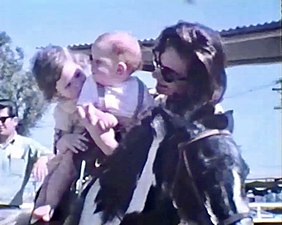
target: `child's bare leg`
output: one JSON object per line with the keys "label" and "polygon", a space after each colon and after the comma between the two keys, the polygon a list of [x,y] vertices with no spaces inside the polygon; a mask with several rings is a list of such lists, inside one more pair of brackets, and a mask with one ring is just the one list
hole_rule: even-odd
{"label": "child's bare leg", "polygon": [[62,159],[62,155],[56,155],[53,159],[49,161],[47,165],[48,167],[48,174],[45,178],[39,191],[38,196],[35,202],[34,211],[32,212],[32,216],[31,223],[33,223],[43,218],[45,215],[50,214],[51,209],[47,209],[46,207],[42,207],[46,204],[46,199],[49,182],[50,178],[60,163]]}
{"label": "child's bare leg", "polygon": [[63,154],[62,155],[61,160],[59,164],[50,177],[49,176],[48,183],[44,191],[46,192],[46,196],[44,204],[42,204],[33,211],[33,216],[39,219],[43,219],[44,221],[48,221],[51,219],[53,212],[54,209],[58,204],[62,196],[67,189],[68,188],[75,177],[76,172],[74,166],[73,167],[72,152],[68,151]]}
{"label": "child's bare leg", "polygon": [[50,185],[48,187],[46,199],[46,202],[50,204],[51,205],[57,206],[61,198],[65,192],[69,187],[74,180],[76,175],[76,169],[74,165],[73,159],[73,155],[72,151],[68,151],[61,155],[63,155],[61,162],[54,173],[53,174],[49,181]]}
{"label": "child's bare leg", "polygon": [[47,165],[48,169],[48,174],[45,178],[42,184],[39,192],[35,202],[35,208],[44,204],[45,204],[46,200],[46,195],[49,182],[49,180],[53,173],[56,169],[60,163],[62,159],[62,155],[57,155],[51,159],[48,163]]}
{"label": "child's bare leg", "polygon": [[45,178],[42,184],[37,197],[35,202],[34,203],[34,207],[35,209],[40,206],[45,204],[46,198],[47,189],[49,177],[50,174],[48,174]]}

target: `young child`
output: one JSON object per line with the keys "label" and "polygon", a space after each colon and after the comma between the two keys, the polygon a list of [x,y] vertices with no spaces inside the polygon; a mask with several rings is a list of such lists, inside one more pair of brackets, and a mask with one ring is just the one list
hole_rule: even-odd
{"label": "young child", "polygon": [[[153,108],[153,100],[144,84],[139,80],[130,75],[141,67],[141,51],[137,40],[128,34],[123,32],[103,34],[96,40],[91,49],[92,57],[92,67],[93,77],[86,78],[81,69],[75,62],[69,51],[65,50],[58,55],[63,55],[65,60],[59,60],[51,54],[52,50],[46,50],[37,55],[33,69],[36,78],[39,86],[43,91],[48,99],[52,99],[55,95],[59,96],[60,104],[57,105],[55,113],[57,114],[56,129],[60,123],[60,130],[64,130],[64,132],[81,132],[81,127],[85,126],[94,141],[106,155],[110,155],[118,144],[114,137],[114,132],[111,128],[118,124],[114,117],[118,117],[118,123],[127,130]],[[60,148],[65,150],[53,160],[54,167],[50,166],[50,173],[44,182],[37,201],[35,207],[33,214],[34,218],[41,219],[45,221],[49,221],[55,208],[64,192],[73,180],[75,172],[72,161],[72,153],[65,146]],[[74,125],[79,121],[76,109],[76,105],[83,105],[78,109],[84,123],[80,128]],[[49,66],[53,63],[52,70],[46,70],[46,65]],[[86,116],[91,114],[91,121],[86,121],[89,117]],[[78,136],[77,140],[84,140],[82,136]],[[72,146],[73,147],[81,148],[80,145]],[[81,94],[79,100],[77,101],[79,93]],[[60,139],[58,141],[57,148],[59,145]],[[55,91],[50,93],[50,89]],[[103,92],[103,94],[98,94],[98,92]],[[104,111],[110,113],[104,113],[100,109]],[[53,82],[46,83],[48,80]],[[59,70],[59,74],[55,75]],[[98,83],[97,87],[95,81]]]}
{"label": "young child", "polygon": [[[67,189],[75,178],[77,173],[72,158],[73,156],[72,151],[77,153],[77,150],[84,150],[86,146],[83,141],[88,141],[83,134],[85,128],[80,122],[76,109],[76,103],[86,78],[85,67],[86,63],[81,56],[77,57],[77,55],[71,54],[68,49],[62,48],[58,46],[49,46],[36,53],[32,70],[37,81],[38,85],[43,92],[47,100],[56,100],[58,103],[54,109],[55,129],[55,151],[59,154],[50,161],[48,165],[48,175],[44,181],[35,204],[35,209],[33,213],[34,221],[42,219],[49,222],[54,209],[60,200],[63,194]],[[99,145],[104,142],[98,139],[97,144],[101,149],[105,148],[109,150],[109,146]],[[114,135],[113,131],[107,134]],[[98,134],[94,138],[99,139]],[[107,132],[103,132],[105,137]]]}
{"label": "young child", "polygon": [[[78,105],[85,105],[89,104],[89,107],[95,106],[95,107],[112,114],[117,118],[119,125],[128,130],[139,121],[143,118],[145,114],[151,110],[154,104],[154,101],[147,88],[137,77],[131,76],[135,71],[141,68],[142,62],[142,58],[140,46],[137,39],[125,32],[114,32],[110,33],[105,33],[99,36],[93,44],[91,48],[91,63],[92,75],[87,78],[82,89],[78,102]],[[110,128],[109,124],[103,124],[103,120],[95,120],[99,122],[101,127],[106,128]]]}

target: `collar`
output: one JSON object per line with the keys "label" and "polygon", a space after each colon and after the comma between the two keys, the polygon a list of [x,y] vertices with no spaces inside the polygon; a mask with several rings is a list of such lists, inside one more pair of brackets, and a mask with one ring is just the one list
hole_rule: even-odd
{"label": "collar", "polygon": [[59,102],[59,108],[60,106],[62,110],[70,114],[74,113],[76,110],[76,100],[63,100]]}
{"label": "collar", "polygon": [[185,129],[189,136],[191,141],[195,141],[210,136],[222,134],[227,135],[231,135],[233,128],[233,119],[232,112],[227,111],[226,113],[215,114],[214,110],[214,106],[208,105],[200,107],[196,107],[195,111],[189,111],[184,115],[182,116],[172,112],[168,108],[163,108],[164,112],[170,117],[171,122],[175,128]]}
{"label": "collar", "polygon": [[3,149],[4,150],[7,146],[12,145],[15,143],[15,140],[18,134],[17,133],[16,131],[13,135],[8,138],[5,142],[1,143],[0,144],[0,149]]}

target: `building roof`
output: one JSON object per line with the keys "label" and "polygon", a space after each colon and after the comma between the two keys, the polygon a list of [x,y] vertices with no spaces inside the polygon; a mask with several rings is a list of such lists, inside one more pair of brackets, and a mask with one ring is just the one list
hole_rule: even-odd
{"label": "building roof", "polygon": [[231,28],[227,30],[221,30],[220,33],[222,37],[228,37],[234,35],[239,35],[253,33],[263,32],[270,31],[274,30],[281,29],[281,21],[282,20],[278,21],[267,22],[263,24],[258,24],[254,25],[244,26],[239,27],[239,26],[235,28]]}
{"label": "building roof", "polygon": [[[281,20],[277,21],[267,22],[263,24],[250,25],[246,26],[242,26],[219,31],[223,41],[223,43],[227,57],[227,65],[232,66],[246,64],[250,64],[273,63],[282,61],[281,48]],[[148,71],[152,71],[154,68],[152,58],[153,58],[151,50],[155,43],[155,39],[146,39],[142,40],[138,40],[142,49],[143,57],[143,70]],[[74,51],[78,51],[83,52],[90,54],[90,43],[85,43],[83,44],[76,44],[68,46]]]}
{"label": "building roof", "polygon": [[[230,36],[246,34],[263,32],[281,29],[281,20],[277,21],[267,22],[263,24],[250,25],[246,26],[238,26],[235,28],[231,28],[226,30],[224,29],[220,31],[219,31],[221,36],[224,37],[230,37]],[[69,45],[69,47],[73,50],[86,50],[90,48],[90,43],[85,43],[81,44],[77,44]],[[155,39],[151,38],[152,39],[147,39],[139,40],[139,43],[143,45],[142,46],[146,47],[150,47],[154,45],[155,41]]]}

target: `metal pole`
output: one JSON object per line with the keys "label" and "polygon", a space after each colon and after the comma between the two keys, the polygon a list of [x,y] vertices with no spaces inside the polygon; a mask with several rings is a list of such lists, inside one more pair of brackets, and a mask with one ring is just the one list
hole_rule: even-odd
{"label": "metal pole", "polygon": [[276,106],[275,105],[274,110],[281,110],[282,108],[282,79],[279,79],[277,82],[277,84],[280,83],[280,88],[272,88],[272,91],[275,91],[280,93],[280,106]]}

